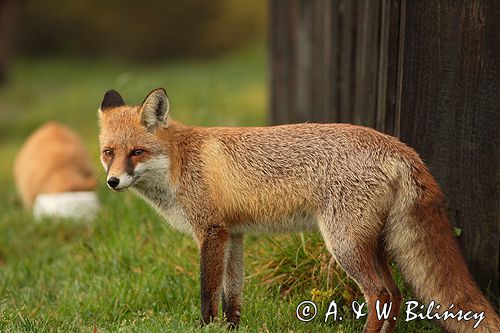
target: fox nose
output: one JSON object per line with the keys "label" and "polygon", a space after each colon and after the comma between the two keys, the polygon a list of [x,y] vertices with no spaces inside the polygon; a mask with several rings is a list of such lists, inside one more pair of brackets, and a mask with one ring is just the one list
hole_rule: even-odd
{"label": "fox nose", "polygon": [[120,181],[118,178],[114,177],[110,177],[107,181],[107,184],[112,188],[116,188],[118,185]]}

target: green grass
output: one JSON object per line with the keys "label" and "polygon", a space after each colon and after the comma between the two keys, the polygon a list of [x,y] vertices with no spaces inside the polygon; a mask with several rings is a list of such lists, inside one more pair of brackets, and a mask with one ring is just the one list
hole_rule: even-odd
{"label": "green grass", "polygon": [[[261,125],[266,123],[267,94],[265,50],[262,46],[253,46],[222,59],[207,61],[189,61],[142,66],[119,63],[61,59],[21,59],[12,67],[10,84],[0,89],[0,206],[0,332],[226,332],[224,325],[215,323],[201,328],[199,312],[199,273],[197,247],[191,239],[174,231],[143,202],[130,193],[112,193],[105,189],[98,158],[96,110],[106,89],[118,89],[130,104],[139,104],[149,90],[161,86],[166,88],[172,103],[171,115],[178,120],[198,125]],[[362,300],[356,287],[337,266],[328,266],[329,256],[318,235],[283,235],[262,237],[248,236],[245,243],[246,274],[241,332],[359,332],[364,324],[362,320],[349,320],[347,305],[351,300]],[[50,220],[35,224],[29,212],[23,211],[16,196],[11,170],[15,153],[29,133],[47,120],[57,120],[74,128],[82,137],[91,153],[100,176],[99,194],[103,207],[97,219],[90,223]],[[345,313],[343,321],[323,323],[320,318],[308,323],[299,322],[295,316],[295,308],[301,301],[314,297],[323,313],[330,300],[335,299]],[[413,322],[408,324],[400,323],[398,332],[438,331],[429,322]]]}

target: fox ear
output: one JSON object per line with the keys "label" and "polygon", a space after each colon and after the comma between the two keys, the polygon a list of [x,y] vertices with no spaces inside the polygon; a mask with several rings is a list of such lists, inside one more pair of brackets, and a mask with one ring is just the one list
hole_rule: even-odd
{"label": "fox ear", "polygon": [[122,97],[117,91],[113,90],[108,90],[105,94],[102,101],[99,111],[102,112],[106,110],[106,109],[118,107],[125,105],[125,103]]}
{"label": "fox ear", "polygon": [[148,94],[141,106],[141,122],[148,130],[153,131],[158,127],[158,125],[166,123],[168,115],[169,109],[169,101],[166,92],[163,88],[157,88]]}

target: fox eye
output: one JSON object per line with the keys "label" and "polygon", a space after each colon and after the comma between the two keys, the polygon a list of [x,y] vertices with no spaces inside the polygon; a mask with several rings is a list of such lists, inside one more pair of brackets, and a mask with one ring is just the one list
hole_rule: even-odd
{"label": "fox eye", "polygon": [[142,156],[144,152],[144,150],[140,149],[135,149],[134,151],[133,149],[132,155],[137,156]]}
{"label": "fox eye", "polygon": [[110,149],[105,149],[104,151],[103,149],[103,154],[107,157],[112,157],[113,155],[113,151]]}

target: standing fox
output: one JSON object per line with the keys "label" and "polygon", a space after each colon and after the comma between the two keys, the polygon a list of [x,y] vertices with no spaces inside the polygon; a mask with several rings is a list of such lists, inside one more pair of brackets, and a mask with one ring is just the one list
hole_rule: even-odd
{"label": "standing fox", "polygon": [[[402,298],[392,277],[388,257],[394,258],[407,282],[413,287],[416,295],[427,304],[433,300],[446,311],[453,302],[455,310],[484,312],[484,319],[474,332],[500,332],[500,318],[474,283],[454,238],[441,191],[417,153],[397,139],[368,128],[346,124],[308,124],[247,128],[209,128],[186,126],[169,118],[169,101],[164,89],[156,89],[147,96],[141,106],[126,106],[121,96],[113,90],[106,92],[99,110],[101,159],[107,174],[107,185],[116,192],[130,187],[153,206],[177,229],[193,236],[199,246],[201,271],[201,309],[203,322],[208,323],[217,317],[219,300],[222,296],[223,312],[230,326],[237,326],[240,320],[241,294],[243,283],[243,234],[249,232],[293,232],[319,230],[329,251],[343,268],[357,283],[365,295],[369,310],[365,327],[366,332],[394,332]],[[474,321],[448,319],[440,322],[446,329],[455,332],[472,332]],[[375,308],[377,299],[383,304],[393,302],[389,320],[378,320]]]}

